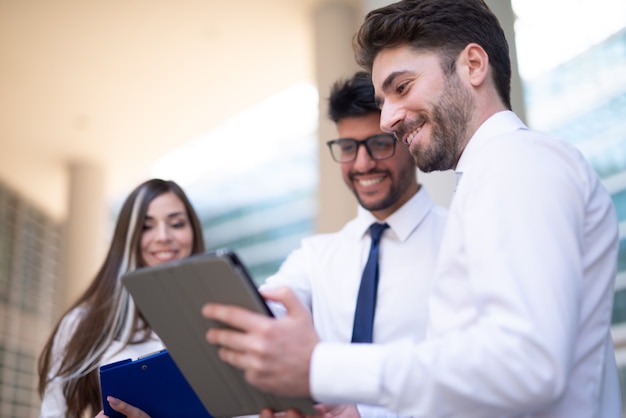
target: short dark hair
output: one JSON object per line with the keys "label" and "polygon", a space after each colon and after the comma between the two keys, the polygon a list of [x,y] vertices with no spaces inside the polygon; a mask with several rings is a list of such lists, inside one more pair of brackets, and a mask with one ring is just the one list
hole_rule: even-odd
{"label": "short dark hair", "polygon": [[470,43],[479,44],[489,56],[489,60],[498,94],[506,107],[511,109],[510,96],[511,68],[508,43],[498,20],[483,0],[403,0],[369,12],[354,39],[355,58],[359,65],[371,72],[374,60],[381,50],[402,45],[409,45],[418,50],[428,50],[440,53],[443,59],[442,66],[445,73],[450,74],[454,71],[456,59],[461,51]]}
{"label": "short dark hair", "polygon": [[374,90],[369,72],[359,71],[350,78],[337,81],[332,85],[329,101],[328,115],[330,119],[336,123],[343,118],[363,116],[373,112],[381,112],[374,99]]}

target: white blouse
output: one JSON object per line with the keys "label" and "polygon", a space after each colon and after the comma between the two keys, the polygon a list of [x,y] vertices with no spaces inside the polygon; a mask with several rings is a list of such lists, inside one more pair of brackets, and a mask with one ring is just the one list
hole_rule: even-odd
{"label": "white blouse", "polygon": [[[154,331],[148,341],[136,344],[131,344],[121,349],[121,342],[115,340],[105,352],[100,362],[100,366],[129,358],[134,359],[161,350],[165,347]],[[84,308],[76,308],[68,313],[63,319],[58,332],[55,338],[52,352],[51,367],[51,374],[59,368],[63,357],[66,346],[78,323],[80,316],[84,314]],[[67,407],[63,391],[63,380],[57,376],[48,385],[43,396],[40,413],[40,418],[64,418],[66,415]]]}

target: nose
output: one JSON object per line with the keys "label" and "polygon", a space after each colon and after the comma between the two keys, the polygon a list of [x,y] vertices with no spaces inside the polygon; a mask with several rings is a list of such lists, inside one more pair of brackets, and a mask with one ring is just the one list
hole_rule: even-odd
{"label": "nose", "polygon": [[159,223],[157,227],[157,235],[156,237],[158,241],[168,242],[171,238],[171,232],[169,226],[165,223]]}
{"label": "nose", "polygon": [[399,127],[401,123],[405,117],[405,112],[399,104],[396,104],[387,99],[383,104],[381,108],[381,112],[380,127],[383,132],[390,133],[394,133]]}
{"label": "nose", "polygon": [[357,150],[356,158],[353,163],[353,169],[358,172],[365,172],[369,171],[372,167],[376,165],[376,160],[372,159],[367,150],[364,143],[359,143]]}

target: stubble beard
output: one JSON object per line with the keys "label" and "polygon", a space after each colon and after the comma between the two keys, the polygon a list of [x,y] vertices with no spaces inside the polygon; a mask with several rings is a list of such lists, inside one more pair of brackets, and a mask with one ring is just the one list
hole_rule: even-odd
{"label": "stubble beard", "polygon": [[394,178],[390,172],[386,172],[387,177],[391,180],[391,185],[387,193],[379,199],[372,201],[361,197],[357,189],[353,186],[350,187],[360,205],[365,209],[369,211],[378,211],[387,209],[393,206],[402,198],[409,188],[412,183],[412,176],[415,176],[415,165],[411,171],[407,168],[397,172],[399,178]]}
{"label": "stubble beard", "polygon": [[445,78],[444,89],[437,103],[432,106],[431,115],[431,123],[432,129],[430,142],[426,147],[419,149],[412,149],[411,153],[416,161],[418,167],[424,172],[453,169],[456,165],[461,154],[466,141],[467,129],[475,103],[473,98],[464,86],[462,86],[457,75],[453,73]]}

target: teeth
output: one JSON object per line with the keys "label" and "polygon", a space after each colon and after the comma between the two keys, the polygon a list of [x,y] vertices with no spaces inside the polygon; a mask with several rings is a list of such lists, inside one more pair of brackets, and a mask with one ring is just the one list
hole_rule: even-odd
{"label": "teeth", "polygon": [[373,179],[359,179],[359,183],[364,186],[370,186],[381,182],[384,179],[381,177]]}
{"label": "teeth", "polygon": [[164,251],[160,252],[155,252],[154,254],[155,258],[162,259],[170,259],[174,257],[175,256],[175,252],[173,251]]}
{"label": "teeth", "polygon": [[411,132],[407,138],[407,145],[411,145],[412,141],[416,135],[420,132],[421,128],[419,128]]}

